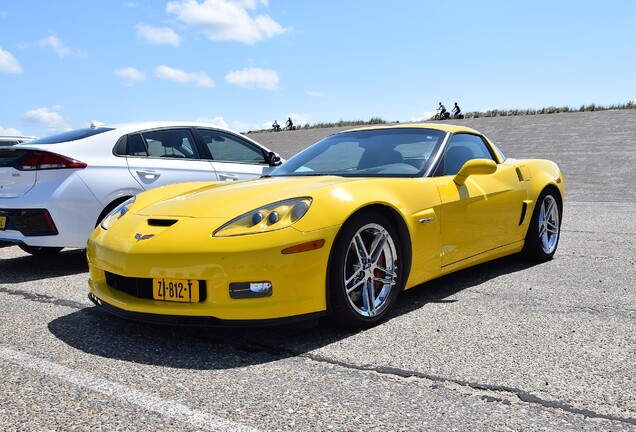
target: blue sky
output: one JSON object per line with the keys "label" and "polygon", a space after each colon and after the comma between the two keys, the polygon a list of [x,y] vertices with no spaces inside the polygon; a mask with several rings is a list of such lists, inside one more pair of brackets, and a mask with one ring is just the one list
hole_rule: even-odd
{"label": "blue sky", "polygon": [[204,121],[244,131],[267,127],[276,119],[282,124],[289,115],[299,124],[380,118],[389,121],[410,121],[428,118],[441,100],[448,108],[457,101],[464,111],[496,109],[527,109],[555,106],[608,105],[625,103],[636,98],[636,4],[633,0],[598,1],[580,0],[427,1],[423,0],[203,0],[142,1],[96,0],[0,0],[0,134],[46,135],[63,130],[88,126],[93,119],[109,124],[146,120],[181,120]]}

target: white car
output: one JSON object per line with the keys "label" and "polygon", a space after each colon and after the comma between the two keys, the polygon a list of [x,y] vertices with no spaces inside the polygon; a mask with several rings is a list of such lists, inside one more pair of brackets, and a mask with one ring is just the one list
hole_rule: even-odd
{"label": "white car", "polygon": [[278,155],[250,139],[229,130],[201,123],[183,122],[160,123],[156,122],[107,126],[103,125],[74,130],[7,147],[0,147],[0,245],[16,244],[29,253],[36,255],[57,254],[63,247],[84,248],[90,234],[99,222],[120,203],[145,190],[172,183],[188,181],[232,181],[256,178],[267,174],[283,161]]}

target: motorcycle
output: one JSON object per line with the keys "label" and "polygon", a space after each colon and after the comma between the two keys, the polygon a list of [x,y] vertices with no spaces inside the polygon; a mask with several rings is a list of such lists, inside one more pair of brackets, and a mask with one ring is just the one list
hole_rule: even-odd
{"label": "motorcycle", "polygon": [[450,115],[451,114],[447,111],[446,111],[442,113],[438,112],[434,115],[433,119],[436,120],[445,120],[449,119]]}

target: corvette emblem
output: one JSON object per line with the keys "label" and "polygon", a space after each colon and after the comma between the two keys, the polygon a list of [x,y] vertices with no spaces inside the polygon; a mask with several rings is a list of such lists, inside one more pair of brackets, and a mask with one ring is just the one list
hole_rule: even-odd
{"label": "corvette emblem", "polygon": [[136,233],[135,236],[135,238],[137,241],[149,239],[155,236],[155,234],[146,234]]}

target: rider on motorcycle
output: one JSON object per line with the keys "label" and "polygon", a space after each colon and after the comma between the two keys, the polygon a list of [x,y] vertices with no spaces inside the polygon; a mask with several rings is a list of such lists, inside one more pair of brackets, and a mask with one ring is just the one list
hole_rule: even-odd
{"label": "rider on motorcycle", "polygon": [[439,102],[439,106],[438,106],[437,110],[439,117],[440,118],[444,118],[444,116],[447,111],[445,107],[442,103],[443,102]]}
{"label": "rider on motorcycle", "polygon": [[454,104],[454,107],[451,112],[453,118],[458,118],[461,113],[461,110],[456,101]]}

